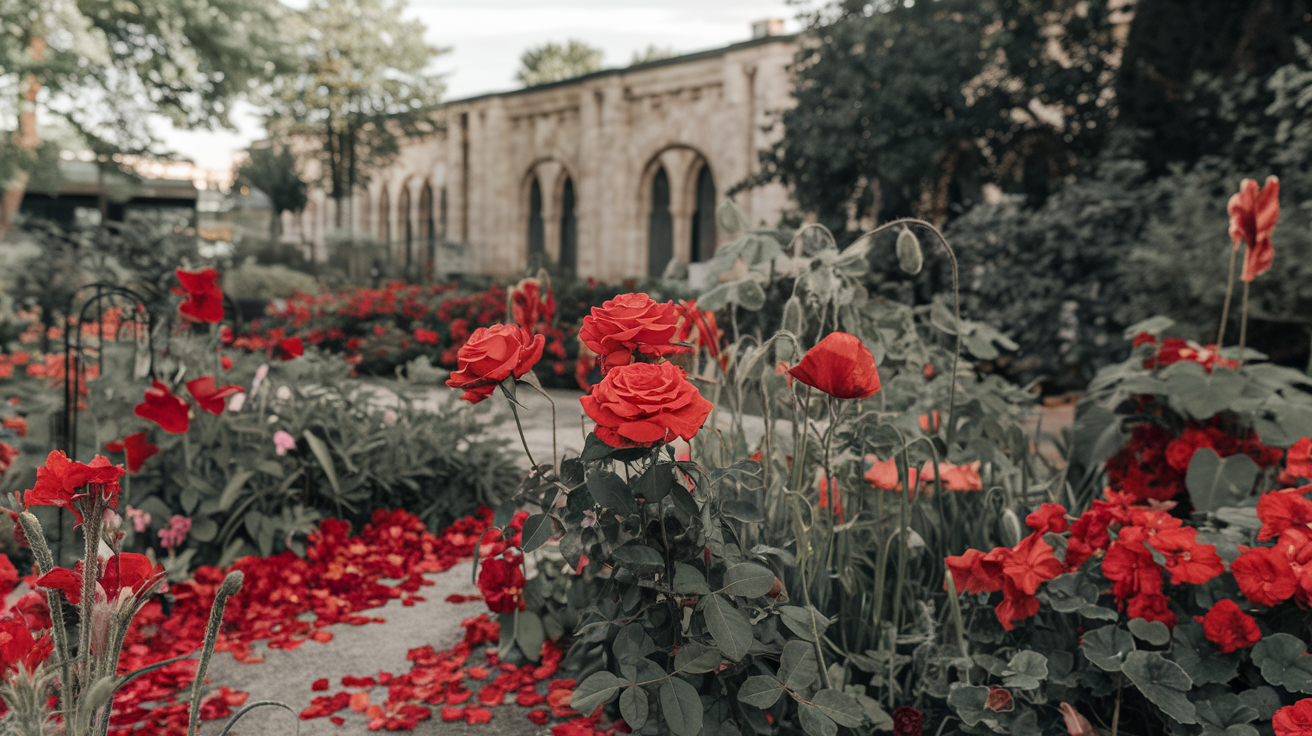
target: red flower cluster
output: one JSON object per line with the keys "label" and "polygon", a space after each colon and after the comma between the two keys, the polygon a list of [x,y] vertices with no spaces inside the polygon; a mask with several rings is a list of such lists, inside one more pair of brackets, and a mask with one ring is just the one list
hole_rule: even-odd
{"label": "red flower cluster", "polygon": [[179,307],[179,313],[185,318],[196,322],[209,323],[217,323],[222,321],[224,317],[223,291],[217,286],[218,272],[211,268],[196,272],[189,272],[178,268],[175,273],[183,289],[173,289],[174,293],[184,294],[188,298]]}
{"label": "red flower cluster", "polygon": [[1205,617],[1198,617],[1203,624],[1206,638],[1219,646],[1221,653],[1229,653],[1238,649],[1251,647],[1261,639],[1262,634],[1256,621],[1240,609],[1237,603],[1230,599],[1222,599],[1214,604]]}
{"label": "red flower cluster", "polygon": [[1307,736],[1312,733],[1312,698],[1305,698],[1292,705],[1281,708],[1275,713],[1272,723],[1276,736]]}
{"label": "red flower cluster", "polygon": [[1113,489],[1127,494],[1137,501],[1150,500],[1166,501],[1186,497],[1185,475],[1194,454],[1201,447],[1211,448],[1222,458],[1241,453],[1247,454],[1263,469],[1280,463],[1283,453],[1278,449],[1265,446],[1256,432],[1250,431],[1243,440],[1223,429],[1218,418],[1204,426],[1191,420],[1177,438],[1158,425],[1149,423],[1139,424],[1134,429],[1130,441],[1106,463],[1110,483]]}
{"label": "red flower cluster", "polygon": [[1304,607],[1312,606],[1312,503],[1305,496],[1312,489],[1310,485],[1299,488],[1266,493],[1259,501],[1257,509],[1258,516],[1263,525],[1258,536],[1259,541],[1277,540],[1275,546],[1249,548],[1241,546],[1242,554],[1231,565],[1231,571],[1243,595],[1253,603],[1264,606],[1275,606],[1293,597]]}
{"label": "red flower cluster", "polygon": [[[958,592],[981,593],[1003,592],[1003,599],[995,608],[996,617],[1005,629],[1014,629],[1014,623],[1034,615],[1039,609],[1039,602],[1035,594],[1041,582],[1055,578],[1065,570],[1063,563],[1056,558],[1053,548],[1042,538],[1046,530],[1046,526],[1040,527],[1013,548],[998,547],[987,553],[971,548],[964,555],[946,558],[947,564]],[[1063,515],[1065,509],[1057,507]]]}
{"label": "red flower cluster", "polygon": [[[163,574],[163,568],[152,563],[148,556],[132,553],[123,553],[115,555],[104,562],[97,577],[97,584],[107,600],[115,601],[122,590],[130,590],[134,593],[139,593],[158,575]],[[72,571],[58,566],[36,579],[35,585],[44,588],[61,591],[68,602],[75,606],[80,605],[82,589],[83,563],[79,562]]]}
{"label": "red flower cluster", "polygon": [[[1153,355],[1144,359],[1142,366],[1146,369],[1162,368],[1183,361],[1198,363],[1210,373],[1217,365],[1232,369],[1238,369],[1238,360],[1222,358],[1217,345],[1211,344],[1204,346],[1192,341],[1176,338],[1169,338],[1162,341]],[[1158,340],[1154,335],[1144,332],[1134,337],[1133,348],[1146,344],[1158,345]]]}
{"label": "red flower cluster", "polygon": [[120,490],[119,479],[126,473],[123,467],[111,463],[107,458],[98,455],[88,464],[72,461],[61,451],[52,451],[47,457],[45,465],[37,469],[37,477],[34,487],[22,495],[23,506],[45,505],[66,508],[73,512],[80,525],[83,518],[82,508],[86,500],[94,493],[100,493],[102,497],[111,507],[116,506]]}
{"label": "red flower cluster", "polygon": [[481,563],[477,583],[489,610],[495,613],[509,613],[527,609],[524,594],[525,578],[523,570],[523,558],[513,550],[509,550],[502,557],[487,559]]}

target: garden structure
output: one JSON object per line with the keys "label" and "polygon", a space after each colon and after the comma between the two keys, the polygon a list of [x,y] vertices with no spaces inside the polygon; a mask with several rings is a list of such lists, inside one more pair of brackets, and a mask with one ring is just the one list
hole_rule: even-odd
{"label": "garden structure", "polygon": [[[654,281],[651,289],[558,284],[544,274],[490,290],[396,284],[292,300],[252,323],[237,323],[216,269],[177,269],[171,295],[102,287],[50,327],[33,314],[0,359],[0,464],[6,508],[0,625],[0,734],[231,734],[387,731],[589,734],[993,734],[1292,736],[1312,733],[1312,499],[1312,378],[1269,362],[1246,343],[1250,304],[1274,260],[1280,183],[1245,180],[1230,202],[1229,285],[1216,345],[1173,338],[1171,320],[1153,317],[1130,328],[1131,355],[1099,372],[1061,434],[1034,423],[1035,395],[982,368],[1013,347],[1002,328],[961,318],[955,253],[937,229],[922,220],[893,220],[840,249],[826,228],[756,229],[731,201],[718,207],[718,227],[728,238],[711,259],[723,279],[694,293]],[[891,252],[911,275],[933,261],[953,275],[944,295],[914,307],[870,292],[871,254]]]}

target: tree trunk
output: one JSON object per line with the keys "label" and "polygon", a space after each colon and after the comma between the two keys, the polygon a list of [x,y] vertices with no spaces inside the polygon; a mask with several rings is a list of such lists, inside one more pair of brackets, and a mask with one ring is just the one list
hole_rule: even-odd
{"label": "tree trunk", "polygon": [[[40,144],[36,123],[36,102],[42,83],[35,73],[29,73],[24,81],[26,89],[18,121],[18,130],[15,135],[15,144],[20,150],[34,155]],[[3,195],[0,199],[0,240],[4,239],[13,225],[22,202],[30,175],[28,171],[20,169],[6,186]],[[44,37],[33,37],[28,45],[34,65],[43,61],[46,44]]]}

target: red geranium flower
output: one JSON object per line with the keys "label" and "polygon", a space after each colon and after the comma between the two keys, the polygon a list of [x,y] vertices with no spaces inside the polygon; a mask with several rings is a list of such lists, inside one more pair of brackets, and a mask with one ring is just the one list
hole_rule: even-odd
{"label": "red geranium flower", "polygon": [[[108,600],[116,600],[122,590],[140,591],[157,575],[163,572],[162,567],[153,564],[147,556],[134,553],[120,553],[105,561],[99,575],[98,584]],[[84,564],[79,561],[72,571],[58,566],[37,579],[35,584],[40,587],[62,591],[71,605],[80,605]]]}
{"label": "red geranium flower", "polygon": [[0,677],[21,666],[30,673],[38,665],[46,660],[54,647],[49,634],[44,635],[38,640],[34,640],[30,631],[22,620],[0,621]]}
{"label": "red geranium flower", "polygon": [[617,367],[607,373],[591,394],[580,398],[584,411],[597,425],[594,430],[598,438],[612,447],[648,447],[673,441],[677,437],[690,441],[695,436],[711,411],[712,403],[703,398],[679,366],[669,363],[637,363]]}
{"label": "red geranium flower", "polygon": [[1247,550],[1231,564],[1231,571],[1241,591],[1247,599],[1260,605],[1273,606],[1285,601],[1293,595],[1297,587],[1297,580],[1288,562],[1272,547],[1258,547]]}
{"label": "red geranium flower", "polygon": [[186,401],[172,394],[168,386],[157,380],[152,380],[152,388],[145,390],[143,402],[135,406],[134,411],[135,415],[156,423],[165,431],[171,433],[184,433],[188,431],[190,420],[190,408]]}
{"label": "red geranium flower", "polygon": [[4,475],[17,457],[21,454],[21,451],[5,442],[0,441],[0,476]]}
{"label": "red geranium flower", "polygon": [[149,443],[147,439],[147,434],[145,430],[128,435],[122,440],[107,443],[104,448],[109,452],[125,452],[128,472],[135,474],[139,472],[145,461],[159,452],[159,447]]}
{"label": "red geranium flower", "polygon": [[1055,578],[1062,573],[1062,564],[1055,556],[1052,548],[1037,531],[1030,535],[1015,548],[1003,564],[1003,573],[1019,590],[1027,595],[1033,595],[1041,582]]}
{"label": "red geranium flower", "polygon": [[1312,733],[1312,698],[1305,698],[1292,705],[1281,708],[1275,713],[1272,723],[1276,736],[1307,736]]}
{"label": "red geranium flower", "polygon": [[1305,437],[1301,439],[1288,449],[1286,456],[1286,464],[1284,473],[1290,480],[1291,485],[1296,484],[1298,479],[1305,479],[1312,480],[1312,438]]}
{"label": "red geranium flower", "polygon": [[990,560],[981,550],[970,549],[960,556],[951,556],[946,559],[946,563],[952,574],[954,584],[959,594],[969,593],[976,594],[1000,590],[1002,586],[1002,570],[1001,563]]}
{"label": "red geranium flower", "polygon": [[541,335],[532,336],[520,326],[501,324],[477,329],[457,352],[458,370],[452,373],[445,385],[466,391],[462,398],[472,403],[478,403],[492,394],[498,384],[512,376],[518,378],[529,372],[541,357],[546,338]]}
{"label": "red geranium flower", "polygon": [[223,293],[216,283],[219,273],[211,268],[198,272],[190,272],[180,269],[175,272],[183,289],[173,291],[187,295],[188,299],[179,306],[179,312],[186,318],[196,322],[213,323],[221,322],[224,317]]}
{"label": "red geranium flower", "polygon": [[292,337],[280,340],[277,344],[274,357],[284,361],[291,360],[304,355],[304,347],[303,342],[299,336]]}
{"label": "red geranium flower", "polygon": [[1247,246],[1241,279],[1250,282],[1270,268],[1275,254],[1270,237],[1279,217],[1279,182],[1277,177],[1269,176],[1260,191],[1254,179],[1244,179],[1241,183],[1240,191],[1232,196],[1227,207],[1230,218],[1229,232],[1235,249],[1245,241]]}
{"label": "red geranium flower", "polygon": [[527,609],[523,593],[525,579],[519,559],[491,558],[481,562],[477,584],[490,611],[497,613],[508,613]]}
{"label": "red geranium flower", "polygon": [[1277,537],[1292,527],[1312,524],[1312,501],[1305,498],[1304,494],[1312,490],[1312,485],[1301,488],[1269,492],[1260,497],[1257,508],[1257,515],[1263,524],[1258,535],[1258,541],[1268,541]]}
{"label": "red geranium flower", "polygon": [[805,354],[798,365],[789,370],[789,375],[804,383],[839,399],[862,399],[870,397],[880,389],[880,382],[873,355],[857,337],[843,332],[834,332],[825,337]]}
{"label": "red geranium flower", "polygon": [[1059,534],[1065,532],[1068,527],[1068,522],[1065,517],[1066,509],[1058,504],[1050,503],[1043,503],[1040,508],[1027,516],[1025,520],[1027,525],[1036,532],[1045,533],[1051,532]]}
{"label": "red geranium flower", "polygon": [[73,512],[80,524],[83,517],[77,503],[88,494],[78,492],[87,486],[100,485],[103,496],[114,507],[120,489],[118,481],[126,471],[120,466],[114,465],[102,456],[96,456],[90,464],[71,461],[62,451],[51,451],[45,465],[37,469],[37,479],[34,487],[22,496],[25,506],[42,505],[66,508]]}
{"label": "red geranium flower", "polygon": [[244,392],[244,388],[236,385],[230,385],[217,389],[215,379],[209,375],[187,382],[187,388],[201,409],[216,416],[221,415],[226,405],[226,399],[236,394]]}
{"label": "red geranium flower", "polygon": [[1206,638],[1219,646],[1221,653],[1228,653],[1243,648],[1251,647],[1261,639],[1262,635],[1257,623],[1252,617],[1242,611],[1233,600],[1226,598],[1215,603],[1203,619]]}

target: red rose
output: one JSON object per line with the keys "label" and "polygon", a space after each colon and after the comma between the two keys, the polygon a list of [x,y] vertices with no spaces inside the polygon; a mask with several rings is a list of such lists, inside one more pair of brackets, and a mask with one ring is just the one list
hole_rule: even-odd
{"label": "red rose", "polygon": [[149,443],[147,439],[147,434],[144,430],[127,436],[123,440],[107,443],[104,448],[109,452],[125,452],[128,472],[135,474],[139,472],[145,461],[159,452],[159,447]]}
{"label": "red rose", "polygon": [[842,399],[862,399],[870,397],[880,389],[880,381],[873,356],[857,337],[843,332],[835,332],[828,335],[806,353],[799,364],[788,371],[792,377],[829,395]]}
{"label": "red rose", "polygon": [[620,294],[600,307],[593,307],[589,316],[584,317],[578,335],[580,341],[601,358],[603,372],[632,362],[634,351],[649,359],[689,351],[690,347],[670,344],[679,325],[680,314],[673,302],[657,303],[644,293]]}
{"label": "red rose", "polygon": [[1270,268],[1274,254],[1270,237],[1279,217],[1279,182],[1276,176],[1269,176],[1260,191],[1254,179],[1243,179],[1240,191],[1232,196],[1227,207],[1230,218],[1229,232],[1235,249],[1242,242],[1246,242],[1247,246],[1241,279],[1250,282]]}
{"label": "red rose", "polygon": [[907,706],[902,706],[895,709],[893,714],[894,730],[894,736],[921,736],[923,728],[924,714],[916,708]]}
{"label": "red rose", "polygon": [[502,381],[512,376],[518,378],[530,371],[542,355],[545,339],[542,335],[532,336],[517,325],[500,324],[477,329],[457,352],[458,370],[452,373],[445,385],[465,391],[463,398],[471,403],[477,403],[488,397]]}
{"label": "red rose", "polygon": [[525,578],[518,558],[511,559],[501,558],[490,558],[481,563],[477,584],[490,611],[497,613],[507,613],[527,609],[523,593]]}
{"label": "red rose", "polygon": [[1276,736],[1307,736],[1312,733],[1312,698],[1305,698],[1292,705],[1281,708],[1275,713],[1272,723]]}
{"label": "red rose", "polygon": [[596,436],[611,447],[648,447],[672,441],[676,437],[691,441],[709,414],[712,406],[687,379],[683,369],[669,363],[637,363],[615,368],[608,373],[589,395],[581,398],[581,404],[586,414],[597,423],[595,430]]}
{"label": "red rose", "polygon": [[1001,687],[990,687],[988,696],[985,707],[996,712],[1009,712],[1014,710],[1014,703],[1013,698],[1009,690]]}
{"label": "red rose", "polygon": [[211,268],[195,273],[178,269],[175,273],[183,288],[182,292],[175,289],[175,293],[183,293],[189,298],[179,306],[179,312],[186,318],[196,322],[217,323],[224,319],[223,293],[216,283],[219,273]]}
{"label": "red rose", "polygon": [[236,385],[230,385],[220,388],[216,387],[215,378],[206,376],[187,382],[187,388],[201,409],[216,416],[221,415],[226,405],[226,399],[236,394],[244,392],[244,388]]}
{"label": "red rose", "polygon": [[143,402],[135,406],[134,411],[135,415],[156,423],[165,431],[171,433],[184,433],[188,431],[190,419],[190,408],[186,401],[172,394],[168,386],[157,380],[153,380],[151,388],[146,390]]}
{"label": "red rose", "polygon": [[1203,620],[1206,638],[1219,646],[1221,653],[1229,653],[1238,649],[1251,647],[1261,639],[1262,635],[1257,623],[1252,617],[1242,611],[1232,599],[1222,599],[1213,605]]}
{"label": "red rose", "polygon": [[1258,547],[1247,550],[1231,564],[1231,571],[1241,591],[1247,599],[1260,605],[1273,606],[1285,601],[1293,595],[1297,587],[1297,580],[1289,564],[1273,547]]}

